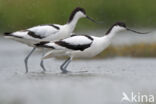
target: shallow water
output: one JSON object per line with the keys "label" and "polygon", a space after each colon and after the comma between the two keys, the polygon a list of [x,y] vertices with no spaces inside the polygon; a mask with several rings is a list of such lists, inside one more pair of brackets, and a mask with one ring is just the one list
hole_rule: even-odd
{"label": "shallow water", "polygon": [[[40,73],[41,69],[39,65],[40,55],[35,55],[35,52],[29,61],[29,73],[25,74],[24,64],[23,60],[26,55],[31,48],[16,42],[12,41],[0,40],[0,101],[1,104],[101,104],[108,103],[106,104],[128,103],[126,102],[121,102],[122,92],[126,92],[128,95],[132,92],[136,93],[140,92],[142,94],[156,94],[156,80],[155,82],[156,76],[156,58],[135,58],[123,57],[109,58],[101,60],[78,60],[74,61],[70,64],[68,68],[72,73],[66,74],[61,74],[59,67],[61,63],[62,65],[63,60],[58,60],[54,59],[46,60],[45,63],[47,69],[47,73]],[[85,70],[89,72],[77,73],[79,71],[85,71]]]}

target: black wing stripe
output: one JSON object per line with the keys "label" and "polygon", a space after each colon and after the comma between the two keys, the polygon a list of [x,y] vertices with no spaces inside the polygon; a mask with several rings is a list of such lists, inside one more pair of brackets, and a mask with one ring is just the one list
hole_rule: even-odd
{"label": "black wing stripe", "polygon": [[28,30],[28,35],[34,38],[35,38],[41,39],[46,38],[39,35],[35,34],[35,32],[29,31]]}
{"label": "black wing stripe", "polygon": [[[86,37],[92,41],[95,40],[90,36],[88,35],[80,35],[82,36]],[[79,35],[73,34],[69,37],[79,36],[81,36]]]}
{"label": "black wing stripe", "polygon": [[55,44],[57,44],[63,47],[65,47],[72,50],[81,50],[82,51],[89,47],[90,47],[90,46],[92,42],[88,44],[79,45],[75,45],[67,43],[63,41],[56,41]]}
{"label": "black wing stripe", "polygon": [[10,32],[6,32],[5,34],[4,32],[4,36],[8,36],[18,38],[22,38],[22,37],[14,35],[13,36],[11,32],[9,33]]}
{"label": "black wing stripe", "polygon": [[41,46],[46,44],[50,42],[48,41],[44,41],[34,44],[36,46]]}
{"label": "black wing stripe", "polygon": [[74,34],[73,34],[69,37],[79,36],[78,35]]}
{"label": "black wing stripe", "polygon": [[50,42],[48,41],[42,41],[42,42],[35,44],[33,44],[37,47],[49,48],[56,49],[52,46],[47,46],[46,44]]}
{"label": "black wing stripe", "polygon": [[8,37],[11,33],[12,35],[12,32],[6,32],[3,34],[7,36],[8,34]]}
{"label": "black wing stripe", "polygon": [[93,41],[93,38],[92,37],[88,35],[84,35],[84,36]]}
{"label": "black wing stripe", "polygon": [[57,26],[53,24],[51,24],[49,25],[57,29],[58,30],[59,30],[61,29]]}

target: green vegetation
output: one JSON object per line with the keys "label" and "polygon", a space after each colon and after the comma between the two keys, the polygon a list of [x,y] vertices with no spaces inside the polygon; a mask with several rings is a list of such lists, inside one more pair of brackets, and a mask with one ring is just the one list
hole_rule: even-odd
{"label": "green vegetation", "polygon": [[110,26],[112,24],[117,21],[123,21],[127,23],[129,25],[135,27],[152,27],[156,26],[156,5],[155,7],[156,1],[154,0],[96,0],[98,1],[92,0],[0,0],[0,28],[1,32],[8,31],[13,31],[29,27],[40,24],[55,23],[64,24],[67,20],[69,16],[69,15],[74,8],[78,6],[83,7],[86,9],[88,15],[94,18],[99,21],[103,21],[104,25],[103,26],[94,24],[84,19],[80,21],[78,26],[76,29],[80,30],[81,29],[87,29],[102,28]]}
{"label": "green vegetation", "polygon": [[[41,24],[47,24],[54,23],[63,24],[67,21],[70,14],[73,9],[78,6],[85,8],[89,16],[99,21],[103,21],[105,23],[102,25],[98,25],[84,19],[81,20],[77,26],[76,30],[96,29],[110,27],[110,24],[111,25],[117,21],[122,21],[126,22],[129,26],[135,27],[146,28],[152,28],[156,26],[156,5],[155,7],[156,1],[154,0],[100,0],[96,0],[98,1],[92,0],[0,0],[0,32],[9,31],[13,31],[22,29]],[[118,48],[112,46],[98,56],[96,57],[101,58],[109,56],[132,56],[143,57],[141,56],[148,57],[156,57],[156,53],[155,55],[156,49],[156,44],[145,44],[141,43],[139,44],[128,46],[122,46]]]}

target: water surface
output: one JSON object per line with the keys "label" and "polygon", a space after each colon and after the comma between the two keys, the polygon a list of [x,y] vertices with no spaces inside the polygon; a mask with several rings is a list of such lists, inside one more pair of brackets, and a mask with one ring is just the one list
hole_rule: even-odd
{"label": "water surface", "polygon": [[[59,65],[60,66],[64,60],[58,60],[54,59],[46,60],[45,63],[47,69],[47,73],[41,73],[41,69],[39,65],[41,55],[34,53],[32,57],[30,58],[29,63],[29,73],[25,75],[24,61],[25,55],[29,52],[31,48],[21,44],[13,41],[3,40],[1,38],[0,43],[0,103],[3,104],[106,104],[104,103],[111,104],[121,104],[122,92],[126,92],[128,95],[132,92],[136,93],[139,92],[142,94],[155,94],[156,88],[156,69],[155,71],[156,65],[156,58],[135,58],[123,57],[109,58],[101,60],[78,60],[74,61],[69,65],[68,69],[74,73],[64,74],[60,73]],[[83,70],[89,71],[84,73],[76,73],[79,71],[85,71]]]}

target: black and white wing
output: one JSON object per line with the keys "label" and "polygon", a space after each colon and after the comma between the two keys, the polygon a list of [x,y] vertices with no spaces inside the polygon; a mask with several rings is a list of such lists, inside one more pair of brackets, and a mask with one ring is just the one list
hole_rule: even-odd
{"label": "black and white wing", "polygon": [[49,35],[56,34],[58,31],[59,33],[60,27],[57,25],[52,25],[54,24],[50,25],[43,25],[37,26],[24,30],[14,32],[10,33],[4,33],[6,37],[7,36],[18,38],[31,39],[42,39],[48,37]]}
{"label": "black and white wing", "polygon": [[83,51],[91,46],[92,42],[93,42],[93,38],[91,36],[83,35],[74,35],[70,37],[59,41],[51,42],[43,42],[36,44],[36,46],[41,47],[50,48],[56,50],[78,50]]}
{"label": "black and white wing", "polygon": [[35,38],[35,37],[38,38],[36,37],[41,38],[45,38],[49,36],[50,35],[55,34],[60,30],[59,26],[57,26],[52,24],[50,25],[45,25],[37,26],[27,29],[29,31],[28,34],[29,35]]}

